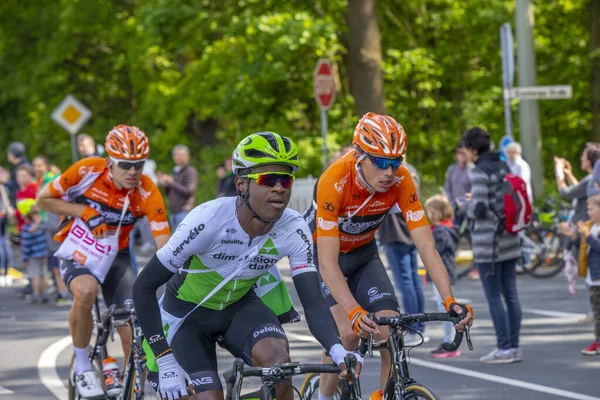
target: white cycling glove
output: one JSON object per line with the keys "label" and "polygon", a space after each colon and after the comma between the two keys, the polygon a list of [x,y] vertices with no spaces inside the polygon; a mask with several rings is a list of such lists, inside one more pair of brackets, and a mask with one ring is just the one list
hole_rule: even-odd
{"label": "white cycling glove", "polygon": [[168,354],[157,359],[156,359],[159,369],[159,384],[158,391],[163,399],[174,400],[188,395],[187,386],[187,381],[191,381],[189,376],[177,362],[173,355],[174,354]]}
{"label": "white cycling glove", "polygon": [[330,349],[329,353],[334,363],[339,366],[341,363],[345,362],[344,359],[347,354],[352,354],[356,357],[357,362],[364,365],[364,361],[362,357],[358,353],[354,352],[347,351],[341,344],[336,344]]}

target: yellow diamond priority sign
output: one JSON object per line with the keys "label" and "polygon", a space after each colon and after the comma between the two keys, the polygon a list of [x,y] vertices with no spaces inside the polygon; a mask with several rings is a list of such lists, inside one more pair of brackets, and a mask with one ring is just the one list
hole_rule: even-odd
{"label": "yellow diamond priority sign", "polygon": [[67,95],[53,112],[51,118],[60,125],[72,135],[76,135],[83,125],[88,121],[92,114],[92,112],[72,95]]}

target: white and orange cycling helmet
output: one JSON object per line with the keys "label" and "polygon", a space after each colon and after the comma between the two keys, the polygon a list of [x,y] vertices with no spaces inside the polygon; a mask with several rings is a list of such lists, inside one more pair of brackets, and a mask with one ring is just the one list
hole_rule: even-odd
{"label": "white and orange cycling helmet", "polygon": [[131,160],[133,161],[146,159],[149,154],[149,142],[146,134],[137,127],[122,124],[111,129],[106,138],[105,147],[108,154],[111,158],[119,160]]}
{"label": "white and orange cycling helmet", "polygon": [[403,157],[406,151],[407,139],[403,127],[394,119],[388,116],[369,112],[360,119],[354,131],[352,144],[360,148],[365,153],[370,155],[391,158],[396,158]]}

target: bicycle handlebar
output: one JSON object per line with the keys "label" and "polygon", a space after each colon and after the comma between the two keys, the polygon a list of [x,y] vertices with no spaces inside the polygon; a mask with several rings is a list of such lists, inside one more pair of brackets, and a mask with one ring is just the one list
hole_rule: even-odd
{"label": "bicycle handlebar", "polygon": [[114,304],[109,307],[107,311],[103,312],[100,317],[100,327],[102,328],[102,332],[97,341],[98,346],[102,346],[106,344],[111,333],[114,322],[114,318],[127,317],[135,314],[135,311],[133,307],[127,308],[117,308],[115,304]]}
{"label": "bicycle handlebar", "polygon": [[[394,328],[405,328],[415,323],[429,322],[433,321],[450,322],[456,324],[462,320],[467,314],[467,309],[463,307],[463,315],[452,315],[449,313],[424,313],[399,315],[395,317],[377,317],[372,313],[367,316],[378,325],[387,326]],[[452,343],[442,343],[442,348],[447,351],[454,351],[459,348],[466,333],[467,344],[470,350],[473,350],[469,329],[467,326],[464,333],[457,330]],[[359,354],[364,355],[368,352],[372,357],[372,335],[367,339],[361,338],[359,349]]]}

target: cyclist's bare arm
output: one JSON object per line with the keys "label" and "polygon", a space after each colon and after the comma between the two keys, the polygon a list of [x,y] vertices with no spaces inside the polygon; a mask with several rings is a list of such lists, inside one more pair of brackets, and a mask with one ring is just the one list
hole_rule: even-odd
{"label": "cyclist's bare arm", "polygon": [[[428,226],[423,226],[412,229],[410,232],[412,238],[427,271],[443,299],[453,298],[452,290],[449,277],[445,266],[439,254],[436,249],[434,239],[431,230]],[[458,329],[462,331],[466,325],[472,326],[473,315],[469,315],[457,325]],[[458,305],[453,308],[459,314],[463,312]]]}
{"label": "cyclist's bare arm", "polygon": [[38,193],[36,201],[37,205],[42,209],[58,215],[76,217],[80,217],[83,213],[86,206],[82,204],[75,204],[52,196],[48,185]]}
{"label": "cyclist's bare arm", "polygon": [[168,242],[170,235],[168,234],[163,234],[165,235],[160,235],[155,237],[154,239],[157,250],[158,249],[162,248]]}
{"label": "cyclist's bare arm", "polygon": [[431,230],[428,226],[421,226],[410,231],[411,237],[413,240],[426,269],[441,295],[443,299],[453,296],[452,290],[447,270],[439,254],[436,249],[434,239]]}
{"label": "cyclist's bare arm", "polygon": [[340,242],[338,238],[326,236],[318,237],[317,243],[319,268],[322,278],[326,284],[336,302],[343,307],[346,313],[359,305],[350,291],[338,264]]}

